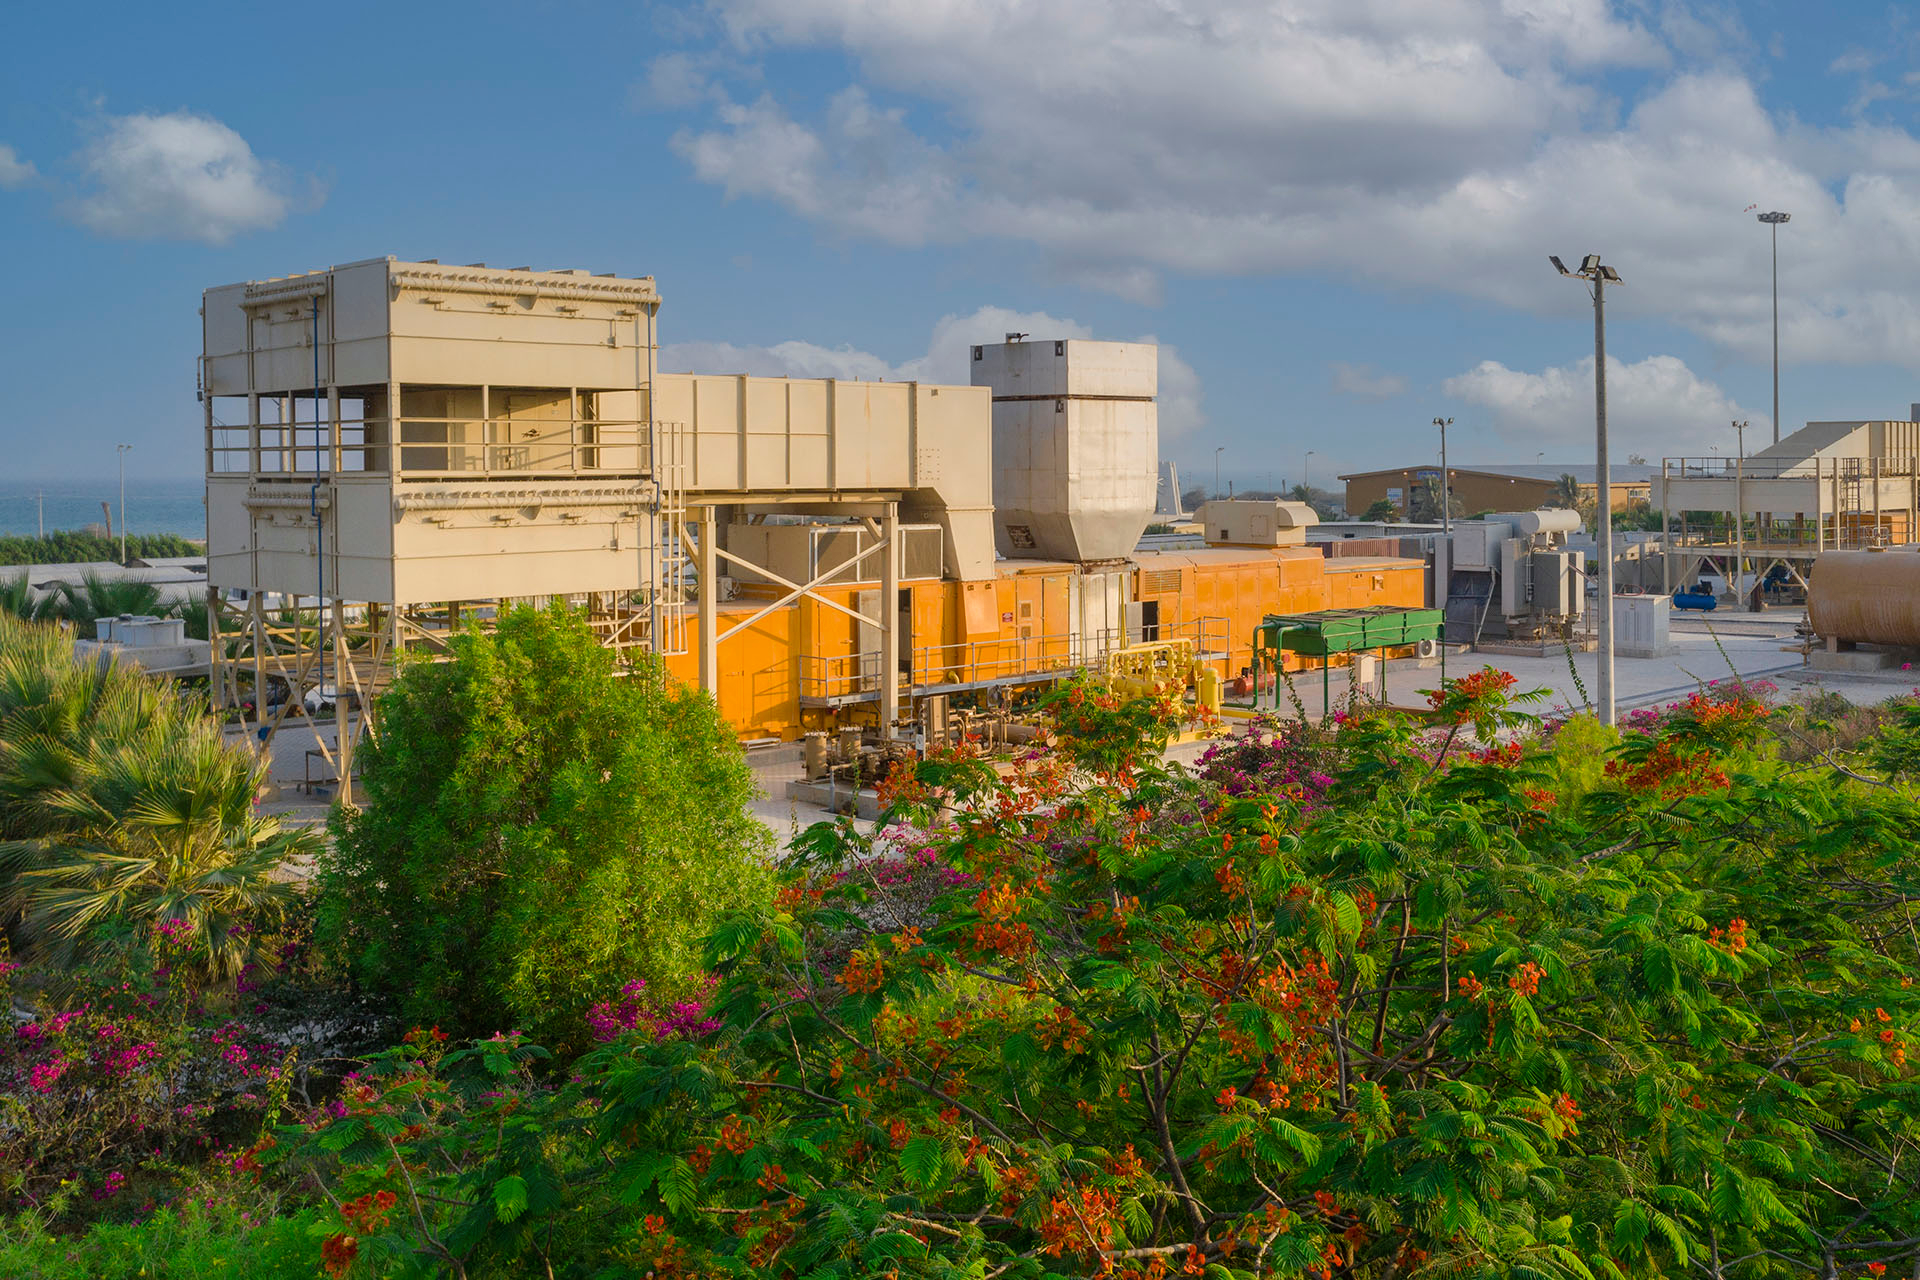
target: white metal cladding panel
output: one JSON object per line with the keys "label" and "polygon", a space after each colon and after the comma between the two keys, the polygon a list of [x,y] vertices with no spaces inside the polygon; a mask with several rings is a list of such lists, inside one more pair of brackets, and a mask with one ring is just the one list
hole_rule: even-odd
{"label": "white metal cladding panel", "polygon": [[1065,342],[1065,382],[1068,395],[1085,396],[1150,397],[1157,395],[1157,348],[1154,344],[1113,342],[1071,339]]}
{"label": "white metal cladding panel", "polygon": [[248,389],[246,358],[247,319],[240,303],[245,291],[245,285],[232,285],[208,290],[203,295],[204,352],[209,358],[207,372],[208,391],[212,394],[225,395],[243,394]]}
{"label": "white metal cladding panel", "polygon": [[[300,299],[251,308],[254,346],[253,365],[257,388],[263,391],[311,391],[316,380],[324,383],[332,378],[330,343],[331,299],[324,296],[314,299]],[[317,330],[321,349],[317,377],[311,338]]]}
{"label": "white metal cladding panel", "polygon": [[1139,508],[1151,517],[1156,495],[1157,469],[1157,423],[1154,404],[1124,401],[1068,400],[1065,413],[1066,449],[1062,464],[1067,476],[1066,500],[1071,510],[1129,511]]}
{"label": "white metal cladding panel", "polygon": [[740,388],[743,379],[729,376],[699,376],[692,379],[693,409],[688,421],[694,437],[693,472],[688,478],[688,488],[716,491],[739,490],[743,481],[740,460],[741,449]]}
{"label": "white metal cladding panel", "polygon": [[1151,397],[1157,394],[1157,347],[1152,344],[1107,342],[1083,339],[1065,339],[982,345],[980,359],[971,362],[973,385],[991,387],[996,396],[1058,396]]}
{"label": "white metal cladding panel", "polygon": [[834,487],[842,489],[914,487],[912,449],[912,385],[905,383],[830,382],[832,409]]}
{"label": "white metal cladding panel", "polygon": [[917,487],[941,489],[951,501],[964,505],[986,505],[991,491],[993,448],[991,392],[984,388],[920,385],[916,386],[914,412],[915,480]]}
{"label": "white metal cladding panel", "polygon": [[635,521],[618,519],[610,510],[585,512],[579,522],[564,522],[553,516],[525,523],[496,524],[485,510],[460,511],[445,524],[432,523],[410,514],[394,527],[396,603],[561,594],[599,590],[631,590],[640,586],[640,558]]}
{"label": "white metal cladding panel", "polygon": [[247,587],[251,581],[251,566],[247,508],[243,504],[250,482],[244,477],[233,479],[208,479],[206,492],[209,580],[214,585],[226,587]]}
{"label": "white metal cladding panel", "polygon": [[789,400],[790,383],[783,379],[745,378],[743,382],[745,402],[745,488],[749,490],[787,489],[792,477],[789,448],[793,422]]}

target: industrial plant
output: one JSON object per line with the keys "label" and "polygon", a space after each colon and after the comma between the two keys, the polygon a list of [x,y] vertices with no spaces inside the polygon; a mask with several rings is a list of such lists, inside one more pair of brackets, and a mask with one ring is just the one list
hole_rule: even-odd
{"label": "industrial plant", "polygon": [[[1347,666],[1350,686],[1375,684],[1387,657],[1445,658],[1446,646],[1520,655],[1593,647],[1592,564],[1573,511],[1519,509],[1341,538],[1301,502],[1224,498],[1181,513],[1177,478],[1159,456],[1157,354],[1152,344],[1015,334],[970,348],[970,386],[665,372],[658,368],[661,297],[652,279],[377,258],[308,273],[206,290],[199,395],[204,412],[208,534],[206,595],[213,702],[267,745],[292,714],[312,726],[327,770],[350,789],[353,746],[403,656],[444,654],[452,633],[516,601],[580,606],[608,647],[657,653],[672,676],[703,688],[748,743],[811,741],[809,772],[870,746],[942,740],[955,722],[1005,724],[1025,695],[1079,671],[1152,677],[1216,711],[1278,702],[1278,674]],[[1668,533],[1623,548],[1611,657],[1667,653],[1669,608],[1812,601],[1809,650],[1920,643],[1920,629],[1867,585],[1897,579],[1877,555],[1920,528],[1920,422],[1816,423],[1749,459],[1665,459],[1640,499],[1666,514]],[[1876,557],[1858,568],[1824,567],[1834,551]],[[1150,523],[1172,519],[1183,533],[1142,538]]]}
{"label": "industrial plant", "polygon": [[1155,512],[1158,451],[1156,350],[1149,344],[1024,337],[973,347],[971,386],[663,373],[656,368],[661,299],[652,279],[379,258],[301,275],[215,287],[204,294],[201,390],[205,429],[214,702],[225,709],[251,704],[256,739],[269,741],[291,708],[320,699],[336,708],[339,755],[352,752],[353,706],[367,707],[403,653],[443,651],[451,631],[512,601],[568,600],[585,608],[608,645],[659,653],[673,673],[709,691],[744,738],[782,740],[856,724],[887,738],[918,722],[924,706],[1051,682],[1137,644],[1176,644],[1223,677],[1250,665],[1255,629],[1270,614],[1425,605],[1425,562],[1396,556],[1329,558],[1305,544],[1310,510],[1276,501],[1208,504],[1205,547],[1178,551],[1135,550]]}

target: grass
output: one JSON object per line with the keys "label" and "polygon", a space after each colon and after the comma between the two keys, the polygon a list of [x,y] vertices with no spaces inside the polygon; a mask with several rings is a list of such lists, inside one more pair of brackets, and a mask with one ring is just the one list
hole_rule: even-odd
{"label": "grass", "polygon": [[47,1233],[38,1217],[27,1213],[0,1224],[0,1276],[53,1280],[116,1280],[121,1277],[161,1280],[310,1280],[318,1274],[322,1216],[318,1209],[307,1208],[286,1216],[251,1215],[231,1205],[161,1209],[140,1223],[97,1222],[81,1234],[66,1236]]}

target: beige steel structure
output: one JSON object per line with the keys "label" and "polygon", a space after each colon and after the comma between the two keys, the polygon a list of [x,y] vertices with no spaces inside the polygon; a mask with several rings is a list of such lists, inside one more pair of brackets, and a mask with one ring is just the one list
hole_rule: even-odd
{"label": "beige steel structure", "polygon": [[1920,421],[1848,420],[1811,423],[1776,444],[1743,458],[1672,457],[1664,459],[1652,496],[1671,532],[1663,566],[1663,588],[1694,582],[1704,570],[1721,575],[1739,595],[1745,582],[1763,578],[1777,566],[1804,590],[1813,558],[1828,550],[1850,550],[1906,544],[1920,538]]}
{"label": "beige steel structure", "polygon": [[[883,671],[896,663],[895,610],[864,612],[818,590],[846,565],[798,581],[730,553],[720,530],[730,521],[816,515],[860,521],[872,537],[856,557],[890,601],[899,586],[902,520],[938,529],[942,575],[964,581],[993,576],[987,388],[696,375],[657,376],[654,368],[659,297],[652,279],[378,258],[300,275],[212,288],[204,296],[200,391],[204,409],[214,701],[240,707],[251,688],[257,740],[267,743],[299,696],[335,704],[340,758],[319,742],[345,788],[351,772],[350,702],[366,705],[404,649],[442,650],[457,623],[513,599],[580,598],[609,643],[682,654],[692,632],[702,687],[715,687],[718,645],[803,595],[849,615],[876,632]],[[735,565],[780,588],[762,609],[723,631],[717,617],[724,565]],[[898,715],[894,682],[878,682],[882,724]],[[270,714],[270,676],[292,693]],[[275,618],[269,598],[315,614]]]}

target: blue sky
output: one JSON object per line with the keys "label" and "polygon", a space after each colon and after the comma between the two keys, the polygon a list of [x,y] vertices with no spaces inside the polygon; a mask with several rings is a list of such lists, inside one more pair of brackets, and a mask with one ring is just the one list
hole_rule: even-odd
{"label": "blue sky", "polygon": [[1591,316],[1581,289],[1552,275],[1545,256],[1602,252],[1629,282],[1609,300],[1616,457],[1728,451],[1737,415],[1764,441],[1770,405],[1767,242],[1748,205],[1793,212],[1782,238],[1783,419],[1901,416],[1920,394],[1920,70],[1914,25],[1900,6],[1578,0],[971,0],[717,0],[689,6],[574,3],[281,6],[15,6],[6,23],[15,56],[0,87],[0,233],[9,279],[0,321],[1,426],[11,478],[106,476],[128,440],[142,476],[191,476],[200,466],[193,372],[201,288],[383,254],[656,275],[663,294],[663,368],[964,379],[960,350],[1009,329],[1163,342],[1163,454],[1210,482],[1216,447],[1241,487],[1431,457],[1434,415],[1450,416],[1456,462],[1591,460]]}

